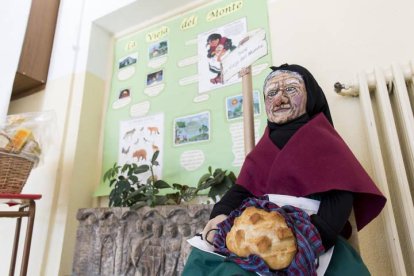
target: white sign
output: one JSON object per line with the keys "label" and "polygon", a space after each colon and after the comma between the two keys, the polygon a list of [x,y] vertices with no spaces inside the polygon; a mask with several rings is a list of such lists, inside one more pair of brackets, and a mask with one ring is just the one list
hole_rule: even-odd
{"label": "white sign", "polygon": [[241,69],[249,66],[255,62],[255,61],[264,56],[267,55],[267,45],[265,33],[264,29],[257,29],[247,34],[245,39],[248,40],[240,45],[227,56],[222,60],[222,69],[223,81],[226,82],[232,77],[238,73]]}

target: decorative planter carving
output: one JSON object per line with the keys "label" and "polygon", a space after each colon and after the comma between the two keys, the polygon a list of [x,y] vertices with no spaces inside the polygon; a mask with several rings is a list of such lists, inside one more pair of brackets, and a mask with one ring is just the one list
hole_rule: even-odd
{"label": "decorative planter carving", "polygon": [[190,247],[186,240],[202,230],[208,220],[212,205],[180,205],[178,206],[160,206],[153,208],[145,207],[136,211],[128,208],[111,208],[79,209],[77,216],[79,223],[73,265],[73,275],[79,276],[84,275],[166,275],[181,275],[185,261],[190,251]]}

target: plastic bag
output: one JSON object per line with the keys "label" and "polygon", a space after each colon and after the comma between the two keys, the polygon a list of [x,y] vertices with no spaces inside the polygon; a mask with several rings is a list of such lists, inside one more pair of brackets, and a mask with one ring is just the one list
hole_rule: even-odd
{"label": "plastic bag", "polygon": [[5,123],[0,126],[0,151],[20,155],[34,162],[34,168],[43,160],[44,153],[52,143],[54,143],[56,139],[56,116],[54,111],[43,111],[41,112],[35,112],[15,114],[7,116]]}

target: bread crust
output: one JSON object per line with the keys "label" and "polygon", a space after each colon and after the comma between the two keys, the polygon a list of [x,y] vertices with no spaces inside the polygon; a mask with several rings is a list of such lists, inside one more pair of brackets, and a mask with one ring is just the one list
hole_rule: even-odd
{"label": "bread crust", "polygon": [[290,265],[297,251],[296,239],[292,231],[287,225],[284,217],[279,213],[275,211],[269,212],[252,206],[246,208],[240,216],[234,219],[234,223],[230,231],[226,237],[226,247],[232,252],[241,257],[247,257],[252,254],[259,255],[272,270],[279,270],[285,268]]}

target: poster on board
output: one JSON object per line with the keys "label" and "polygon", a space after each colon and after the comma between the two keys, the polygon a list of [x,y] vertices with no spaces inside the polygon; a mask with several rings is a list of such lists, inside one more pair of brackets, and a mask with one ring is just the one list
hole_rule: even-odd
{"label": "poster on board", "polygon": [[[153,115],[120,122],[118,164],[122,165],[126,163],[135,163],[139,166],[145,164],[149,165],[154,152],[159,151],[159,155],[157,161],[159,162],[159,166],[154,166],[154,173],[159,179],[162,177],[163,157],[164,117],[164,113]],[[139,175],[140,180],[145,181],[149,177],[149,173]]]}
{"label": "poster on board", "polygon": [[[242,117],[241,79],[236,76],[224,84],[217,78],[226,56],[230,53],[243,52],[241,46],[245,44],[244,38],[256,30],[263,30],[268,35],[267,1],[229,0],[219,0],[178,14],[115,38],[112,56],[112,74],[110,82],[108,107],[105,116],[102,171],[107,171],[118,160],[120,165],[126,162],[133,162],[140,165],[150,161],[153,153],[157,147],[160,151],[159,159],[161,166],[156,167],[162,179],[170,183],[179,183],[194,186],[209,167],[232,171],[237,175],[244,160],[244,147]],[[272,63],[270,54],[252,63],[252,78],[253,90],[261,91],[264,79]],[[263,109],[262,92],[253,94],[254,102],[256,139],[260,137],[266,125],[266,117]],[[95,195],[108,195],[111,189],[107,182],[102,181],[97,190]],[[156,127],[159,133],[152,128],[152,132],[147,128]]]}
{"label": "poster on board", "polygon": [[239,80],[238,76],[235,76],[224,84],[223,81],[221,71],[222,71],[221,64],[222,59],[226,57],[231,51],[235,50],[244,37],[247,32],[247,27],[246,18],[242,18],[214,29],[208,31],[198,35],[198,64],[199,86],[199,93],[203,93],[215,89],[233,84]]}

